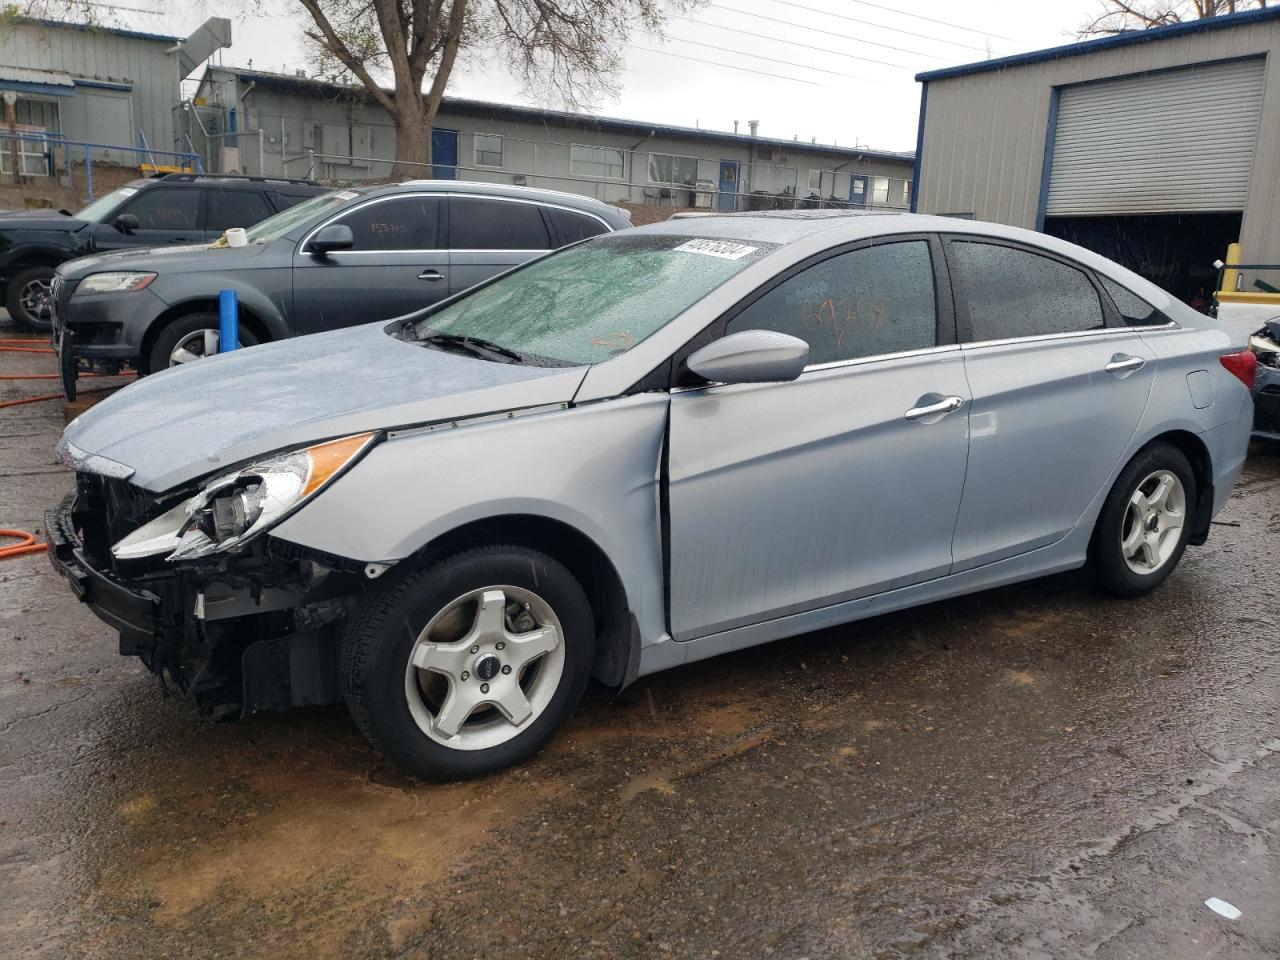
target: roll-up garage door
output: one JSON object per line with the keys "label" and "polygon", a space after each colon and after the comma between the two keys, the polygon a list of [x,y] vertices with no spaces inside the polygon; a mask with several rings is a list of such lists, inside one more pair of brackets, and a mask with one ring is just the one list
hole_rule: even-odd
{"label": "roll-up garage door", "polygon": [[1244,210],[1262,100],[1264,60],[1248,59],[1065,87],[1060,94],[1046,211],[1047,216],[1104,215]]}

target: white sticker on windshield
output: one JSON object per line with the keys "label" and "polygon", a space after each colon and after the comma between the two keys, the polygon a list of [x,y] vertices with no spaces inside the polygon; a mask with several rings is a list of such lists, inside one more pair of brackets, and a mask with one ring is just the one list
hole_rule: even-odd
{"label": "white sticker on windshield", "polygon": [[336,194],[341,200],[350,200],[356,198],[359,194],[349,191],[341,191]]}
{"label": "white sticker on windshield", "polygon": [[696,253],[728,260],[738,260],[756,251],[758,248],[728,241],[707,239],[694,239],[674,248],[674,251]]}

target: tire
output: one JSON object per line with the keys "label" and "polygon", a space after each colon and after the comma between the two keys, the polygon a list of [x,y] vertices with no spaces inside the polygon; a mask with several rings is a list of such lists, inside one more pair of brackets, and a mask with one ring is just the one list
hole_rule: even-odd
{"label": "tire", "polygon": [[[179,345],[204,331],[213,331],[215,338],[220,326],[218,314],[213,312],[197,312],[182,316],[166,325],[157,336],[148,353],[147,360],[147,372],[156,372],[182,364],[170,361]],[[246,347],[256,345],[259,341],[241,320],[238,335],[240,345]],[[202,344],[199,351],[191,350],[193,360],[203,356],[203,338],[196,338],[194,342]]]}
{"label": "tire", "polygon": [[[1185,455],[1170,444],[1156,442],[1139,451],[1118,477],[1103,506],[1096,524],[1091,549],[1091,559],[1096,578],[1103,589],[1118,596],[1134,596],[1149,592],[1165,580],[1177,565],[1184,551],[1192,528],[1198,491],[1194,473]],[[1162,489],[1164,506],[1160,507]]]}
{"label": "tire", "polygon": [[[542,748],[579,702],[589,680],[595,645],[594,618],[582,586],[558,561],[535,550],[512,544],[471,549],[403,573],[364,599],[348,622],[342,645],[341,684],[344,697],[358,728],[379,751],[408,774],[434,781],[467,779],[489,774],[525,760]],[[520,724],[505,712],[521,700],[510,693],[514,685],[531,710]],[[501,633],[481,628],[484,610],[501,617]],[[558,630],[557,647],[525,659],[536,650],[547,647]],[[411,665],[415,652],[428,669]]]}
{"label": "tire", "polygon": [[52,301],[48,291],[55,272],[52,266],[38,266],[23,270],[14,276],[8,286],[6,294],[6,307],[12,320],[21,327],[39,332],[53,332]]}

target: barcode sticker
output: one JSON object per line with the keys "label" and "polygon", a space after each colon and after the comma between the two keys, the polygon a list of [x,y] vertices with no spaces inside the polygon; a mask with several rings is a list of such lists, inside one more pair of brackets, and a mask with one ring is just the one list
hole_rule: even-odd
{"label": "barcode sticker", "polygon": [[702,239],[693,239],[673,249],[678,252],[687,252],[700,254],[728,260],[738,260],[756,251],[757,247],[722,240]]}

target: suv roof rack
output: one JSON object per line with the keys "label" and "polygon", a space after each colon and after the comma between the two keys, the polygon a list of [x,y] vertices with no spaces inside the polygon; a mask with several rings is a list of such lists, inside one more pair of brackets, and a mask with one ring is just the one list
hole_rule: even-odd
{"label": "suv roof rack", "polygon": [[292,178],[280,176],[260,176],[233,174],[207,173],[181,173],[173,172],[153,175],[152,179],[160,179],[168,181],[194,181],[202,179],[235,180],[270,183],[284,183],[300,185],[317,186],[316,182],[303,178]]}

